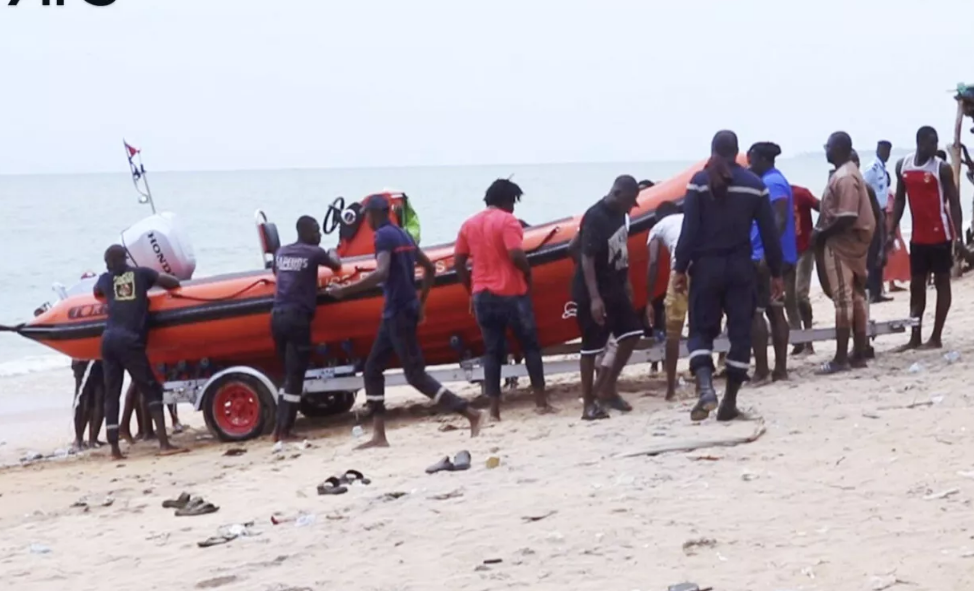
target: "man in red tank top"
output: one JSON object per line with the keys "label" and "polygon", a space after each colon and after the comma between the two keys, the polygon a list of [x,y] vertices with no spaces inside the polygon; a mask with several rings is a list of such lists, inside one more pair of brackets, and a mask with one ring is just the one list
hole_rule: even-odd
{"label": "man in red tank top", "polygon": [[[962,235],[962,214],[957,190],[950,166],[936,155],[938,147],[938,134],[932,127],[924,126],[916,134],[917,151],[896,163],[897,186],[892,227],[898,228],[908,199],[912,218],[912,231],[910,239],[911,316],[921,321],[926,307],[926,279],[932,272],[937,293],[934,329],[925,348],[940,348],[942,344],[942,333],[951,303],[950,276],[955,246]],[[921,330],[919,324],[913,329],[910,341],[901,351],[921,347]]]}

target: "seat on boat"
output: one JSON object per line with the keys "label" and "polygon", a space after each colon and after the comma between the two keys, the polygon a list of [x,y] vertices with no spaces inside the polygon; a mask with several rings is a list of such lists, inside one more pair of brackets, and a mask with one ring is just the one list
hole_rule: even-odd
{"label": "seat on boat", "polygon": [[274,265],[274,256],[281,245],[279,235],[276,224],[267,221],[267,217],[262,211],[258,210],[255,215],[257,228],[262,250],[262,261],[265,269],[272,269]]}

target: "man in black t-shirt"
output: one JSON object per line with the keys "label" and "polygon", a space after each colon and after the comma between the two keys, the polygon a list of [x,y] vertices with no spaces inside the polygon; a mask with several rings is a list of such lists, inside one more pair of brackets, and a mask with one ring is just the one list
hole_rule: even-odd
{"label": "man in black t-shirt", "polygon": [[147,293],[154,285],[173,290],[181,285],[175,277],[143,267],[128,266],[126,249],[119,245],[111,245],[104,254],[108,272],[101,275],[94,288],[94,296],[101,301],[107,301],[108,316],[101,344],[101,350],[105,383],[105,409],[106,431],[113,459],[123,459],[119,444],[119,405],[124,374],[127,370],[138,389],[148,398],[150,413],[156,425],[161,452],[165,454],[184,451],[171,445],[167,437],[163,409],[163,388],[155,376],[146,354],[149,314]]}
{"label": "man in black t-shirt", "polygon": [[303,391],[304,379],[310,362],[312,349],[311,326],[317,305],[318,283],[318,270],[320,266],[325,266],[337,272],[342,268],[337,254],[320,248],[321,234],[317,221],[309,216],[302,216],[297,223],[298,242],[281,247],[275,254],[274,271],[276,278],[276,289],[271,317],[271,329],[277,353],[285,371],[284,385],[279,397],[274,442],[293,438],[292,430]]}
{"label": "man in black t-shirt", "polygon": [[[580,366],[584,408],[582,419],[587,420],[603,419],[609,416],[600,403],[624,412],[632,409],[611,387],[628,361],[638,339],[643,333],[642,323],[633,306],[629,271],[627,214],[636,205],[639,189],[636,180],[626,174],[616,179],[610,193],[586,211],[580,229],[581,257],[576,269],[572,287],[573,298],[577,305],[577,319],[582,335]],[[593,385],[596,357],[604,351],[611,333],[619,345],[610,370],[601,372]]]}

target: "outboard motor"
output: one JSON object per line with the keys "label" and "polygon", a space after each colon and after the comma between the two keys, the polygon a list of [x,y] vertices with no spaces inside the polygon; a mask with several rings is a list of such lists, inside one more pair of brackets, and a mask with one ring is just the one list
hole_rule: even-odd
{"label": "outboard motor", "polygon": [[149,268],[175,276],[178,280],[188,280],[192,278],[196,265],[194,251],[186,233],[178,223],[175,213],[165,212],[143,219],[121,233],[121,243],[128,251],[130,264]]}

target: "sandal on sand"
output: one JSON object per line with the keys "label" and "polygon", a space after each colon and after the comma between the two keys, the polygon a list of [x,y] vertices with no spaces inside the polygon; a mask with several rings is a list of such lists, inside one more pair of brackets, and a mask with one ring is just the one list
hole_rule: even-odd
{"label": "sandal on sand", "polygon": [[214,536],[202,541],[197,543],[198,546],[202,548],[225,544],[231,541],[236,538],[236,536],[232,537],[222,536]]}
{"label": "sandal on sand", "polygon": [[341,484],[352,484],[356,481],[364,485],[368,485],[371,484],[371,480],[358,471],[353,469],[348,469],[340,479]]}
{"label": "sandal on sand", "polygon": [[177,499],[164,500],[162,504],[162,508],[167,508],[179,509],[183,508],[190,502],[191,498],[190,493],[182,492]]}
{"label": "sandal on sand", "polygon": [[610,418],[610,416],[597,402],[585,408],[582,416],[582,420],[589,421],[601,420]]}
{"label": "sandal on sand", "polygon": [[316,488],[319,495],[337,495],[346,493],[348,489],[342,484],[342,480],[338,477],[332,476],[327,479]]}
{"label": "sandal on sand", "polygon": [[425,471],[428,474],[432,474],[443,471],[454,471],[454,466],[449,457],[445,456],[438,462],[426,468]]}
{"label": "sandal on sand", "polygon": [[850,369],[848,365],[840,365],[832,361],[827,361],[821,365],[819,369],[815,373],[818,375],[831,375],[849,371]]}
{"label": "sandal on sand", "polygon": [[472,459],[470,453],[465,450],[456,454],[455,458],[454,456],[452,471],[461,471],[468,470],[471,466]]}
{"label": "sandal on sand", "polygon": [[602,400],[602,404],[620,412],[629,412],[633,410],[632,406],[619,395],[616,395],[608,399]]}
{"label": "sandal on sand", "polygon": [[197,516],[215,513],[220,509],[211,503],[207,502],[200,497],[194,497],[186,506],[175,511],[175,516]]}

